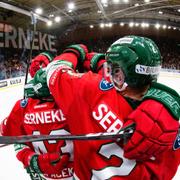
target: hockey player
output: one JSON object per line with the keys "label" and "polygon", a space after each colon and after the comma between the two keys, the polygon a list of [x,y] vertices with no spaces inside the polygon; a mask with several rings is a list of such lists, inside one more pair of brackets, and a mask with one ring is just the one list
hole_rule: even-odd
{"label": "hockey player", "polygon": [[[30,88],[32,84],[33,80],[25,85],[25,95],[26,99],[18,100],[14,106],[9,116],[3,122],[1,126],[2,135],[7,136],[30,135],[54,135],[69,134],[69,130],[66,118],[63,113],[61,109],[57,107],[57,106],[49,92],[48,88],[43,88],[44,94],[36,93],[35,89]],[[16,157],[23,164],[30,176],[32,180],[60,180],[65,179],[69,180],[72,179],[73,173],[73,145],[71,141],[49,140],[51,141],[47,141],[35,142],[24,144],[15,144]],[[32,76],[33,76],[43,63],[42,61],[46,62],[45,66],[48,64],[47,53],[36,56],[32,63],[30,67],[30,72]],[[41,68],[40,71],[44,71]]]}
{"label": "hockey player", "polygon": [[[156,83],[161,63],[161,56],[157,46],[153,41],[147,38],[135,36],[127,36],[118,40],[109,48],[106,59],[108,64],[108,74],[110,75],[111,83],[100,75],[90,72],[83,74],[74,73],[77,63],[83,63],[87,52],[83,45],[73,45],[66,49],[63,54],[55,58],[53,62],[48,65],[47,70],[47,82],[50,90],[58,106],[61,107],[68,120],[71,134],[82,134],[102,132],[117,132],[123,127],[135,121],[136,126],[133,135],[125,145],[120,141],[109,140],[77,141],[74,142],[74,161],[75,179],[86,180],[91,179],[95,180],[110,179],[153,179],[170,180],[175,175],[179,162],[180,153],[177,133],[178,135],[179,122],[180,102],[179,95],[173,90],[165,86]],[[39,83],[43,85],[46,78],[44,72],[38,72],[35,76],[34,86]],[[134,104],[135,100],[142,103],[133,111],[129,103]],[[130,101],[125,99],[122,95],[126,96]],[[92,61],[93,66],[98,62]],[[37,91],[41,93],[41,87]]]}

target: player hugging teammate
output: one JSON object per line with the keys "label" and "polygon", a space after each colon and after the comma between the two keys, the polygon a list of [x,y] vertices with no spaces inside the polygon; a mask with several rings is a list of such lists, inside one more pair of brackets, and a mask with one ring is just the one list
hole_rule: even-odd
{"label": "player hugging teammate", "polygon": [[[89,53],[86,46],[79,44],[69,46],[47,66],[45,70],[40,69],[35,75],[28,90],[29,91],[35,91],[36,95],[38,96],[49,90],[58,108],[60,108],[67,119],[67,123],[70,133],[74,135],[102,132],[114,132],[118,133],[120,129],[129,125],[135,123],[134,134],[128,139],[91,140],[85,141],[79,140],[73,142],[74,146],[74,178],[82,180],[100,180],[109,179],[113,180],[120,179],[153,179],[168,180],[172,179],[176,172],[180,161],[180,152],[178,135],[180,111],[180,98],[177,92],[164,85],[157,83],[157,78],[159,73],[161,62],[161,55],[157,46],[152,40],[144,37],[134,36],[126,36],[119,39],[110,46],[105,56],[95,53],[93,54]],[[77,73],[76,69],[83,66],[91,71],[84,73]],[[97,73],[102,70],[102,64],[105,64],[103,74]]]}

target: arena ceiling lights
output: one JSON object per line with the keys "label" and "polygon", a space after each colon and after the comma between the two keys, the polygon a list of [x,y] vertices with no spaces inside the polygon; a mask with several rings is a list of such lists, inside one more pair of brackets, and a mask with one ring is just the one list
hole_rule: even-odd
{"label": "arena ceiling lights", "polygon": [[[123,26],[127,25],[131,28],[136,27],[145,28],[149,28],[151,25],[151,27],[155,27],[157,30],[161,28],[165,30],[165,29],[169,29],[178,30],[180,31],[180,28],[179,28],[175,26],[169,26],[166,24],[162,24],[158,22],[157,22],[153,24],[151,22],[151,24],[148,22],[135,22],[131,21],[129,22],[120,22],[119,25],[123,27]],[[99,27],[102,28],[111,28],[115,23],[110,22],[108,23],[103,23],[103,22],[99,24]],[[94,25],[91,24],[91,25],[88,26],[92,29],[93,27],[94,29]]]}
{"label": "arena ceiling lights", "polygon": [[[37,2],[33,0],[26,0],[26,4],[24,0],[14,1],[16,0],[9,1],[3,0],[0,3],[0,7],[8,9],[3,13],[8,13],[8,10],[14,10],[12,11],[19,12],[13,14],[13,17],[9,18],[7,15],[7,23],[12,24],[16,21],[16,25],[22,27],[22,26],[27,27],[27,23],[29,22],[27,17],[18,15],[20,13],[25,14],[28,16],[32,16],[34,13],[38,20],[45,22],[48,26],[52,26],[51,29],[57,30],[58,33],[64,30],[64,28],[68,29],[74,29],[81,26],[88,26],[92,28],[96,26],[100,26],[104,28],[111,28],[114,24],[118,24],[121,22],[129,26],[129,22],[131,28],[137,27],[141,28],[148,28],[141,23],[148,23],[149,27],[153,26],[157,23],[159,23],[163,29],[169,29],[162,25],[170,26],[174,29],[180,29],[179,21],[180,23],[180,0],[68,0],[70,1],[64,0],[54,0],[43,2],[45,1],[39,1],[38,8],[42,9],[41,13],[36,10]],[[44,29],[46,24],[40,22],[38,27],[37,25],[38,30]],[[4,7],[3,4],[7,4]],[[59,24],[61,21],[61,27]]]}

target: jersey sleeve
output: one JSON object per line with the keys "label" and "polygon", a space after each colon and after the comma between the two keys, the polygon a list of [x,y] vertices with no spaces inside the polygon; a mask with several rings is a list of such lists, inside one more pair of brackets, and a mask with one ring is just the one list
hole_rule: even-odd
{"label": "jersey sleeve", "polygon": [[[90,99],[96,94],[97,90],[94,89],[97,88],[98,78],[99,80],[100,75],[96,74],[91,73],[93,72],[83,73],[76,73],[72,71],[62,72],[61,68],[59,71],[54,72],[50,78],[49,84],[49,88],[57,104],[62,108],[65,115],[67,115],[70,108],[76,104],[73,103],[77,102],[79,97],[84,96],[86,100]],[[91,81],[92,76],[96,76],[97,81]]]}
{"label": "jersey sleeve", "polygon": [[16,102],[8,117],[7,117],[2,121],[1,128],[1,134],[4,136],[13,136],[22,135],[22,130],[23,132],[22,125],[22,119],[23,109],[20,105],[20,100]]}

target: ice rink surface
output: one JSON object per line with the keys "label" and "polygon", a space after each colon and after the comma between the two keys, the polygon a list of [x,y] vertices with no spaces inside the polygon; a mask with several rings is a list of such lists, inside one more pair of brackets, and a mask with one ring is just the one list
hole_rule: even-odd
{"label": "ice rink surface", "polygon": [[[11,145],[6,147],[0,148],[0,180],[30,180],[29,176],[28,176],[23,168],[22,164],[16,159],[15,154],[13,147],[13,145]],[[0,88],[0,122],[8,115],[11,110],[11,109],[16,101],[17,100],[23,97],[23,85],[19,85],[9,88]],[[180,92],[180,74],[176,73],[166,72],[161,72],[161,74],[158,81],[169,86],[175,89],[179,94]],[[179,169],[176,175],[173,179],[174,180],[179,180],[180,178],[180,166]]]}

